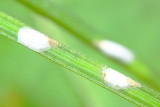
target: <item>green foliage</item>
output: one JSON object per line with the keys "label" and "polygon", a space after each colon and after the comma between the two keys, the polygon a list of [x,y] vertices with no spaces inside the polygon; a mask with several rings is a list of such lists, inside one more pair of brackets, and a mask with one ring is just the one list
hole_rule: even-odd
{"label": "green foliage", "polygon": [[[75,36],[79,39],[86,43],[92,47],[94,47],[95,45],[95,41],[102,40],[104,40],[107,39],[95,30],[90,27],[89,27],[76,17],[72,14],[68,13],[70,12],[65,11],[58,6],[53,1],[45,0],[16,0],[28,7],[34,11],[56,23],[66,30]],[[136,55],[134,61],[130,64],[125,64],[121,62],[117,61],[114,60],[116,59],[110,59],[108,60],[112,60],[120,65],[125,69],[135,75],[141,79],[139,80],[143,80],[144,83],[149,85],[157,90],[159,90],[160,88],[159,82],[157,82],[158,77],[159,78],[155,72],[156,71],[151,70],[144,62],[140,61],[138,57]],[[107,55],[102,54],[100,55],[104,55],[104,57],[105,59]],[[96,53],[100,53],[99,49]],[[96,49],[98,47],[94,48]],[[90,36],[91,35],[93,36]]]}
{"label": "green foliage", "polygon": [[[1,65],[0,69],[1,77],[1,96],[1,106],[3,107],[2,102],[8,104],[8,102],[15,105],[16,103],[21,102],[25,103],[27,107],[30,106],[46,107],[61,106],[71,107],[72,106],[76,107],[85,106],[99,107],[110,106],[134,106],[134,105],[104,89],[70,72],[53,63],[13,42],[8,40],[2,36],[0,36],[0,46],[1,54],[0,52]],[[101,1],[97,0],[93,1],[89,0],[88,1],[84,0],[77,1],[73,0],[63,1],[65,0],[53,0],[58,3],[63,7],[77,14],[84,20],[89,24],[93,26],[98,30],[103,32],[108,36],[106,37],[124,44],[133,49],[136,54],[142,59],[148,62],[149,65],[155,65],[152,67],[159,69],[159,35],[159,28],[158,30],[159,20],[158,1],[128,1],[124,0],[120,1]],[[120,67],[114,64],[109,60],[105,60],[92,49],[90,49],[87,45],[83,44],[76,39],[71,37],[70,35],[61,29],[55,24],[33,13],[19,4],[15,2],[8,0],[2,0],[0,4],[0,9],[10,15],[24,22],[33,27],[50,35],[68,45],[75,48],[80,51],[96,59],[113,67],[134,78],[136,78],[130,74]],[[12,93],[23,100],[18,100],[13,103],[13,101],[9,100],[13,95]]]}
{"label": "green foliage", "polygon": [[[132,87],[125,89],[118,89],[115,87],[111,86],[107,84],[103,81],[103,76],[101,73],[101,71],[104,67],[105,66],[93,60],[91,60],[85,56],[71,49],[70,49],[62,44],[58,45],[58,46],[43,52],[40,52],[41,55],[44,56],[52,61],[53,61],[74,72],[103,87],[115,93],[140,106],[158,106],[160,105],[159,96],[157,98],[156,95],[157,93],[149,89],[143,85],[141,86],[143,87],[137,88]],[[8,37],[9,38],[18,42],[18,41],[17,37],[19,29],[22,27],[28,26],[26,25],[11,17],[10,17],[5,14],[1,12],[0,15],[0,26],[1,30],[0,34]]]}

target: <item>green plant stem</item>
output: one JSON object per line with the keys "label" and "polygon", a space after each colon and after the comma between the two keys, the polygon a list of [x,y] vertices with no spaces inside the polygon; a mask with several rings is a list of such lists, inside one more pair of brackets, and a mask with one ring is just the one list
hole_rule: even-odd
{"label": "green plant stem", "polygon": [[[59,7],[57,7],[57,5],[50,1],[44,0],[16,0],[18,1],[30,8],[41,15],[46,17],[55,22],[72,34],[86,43],[90,44],[88,45],[95,47],[94,42],[98,40],[102,40],[102,37],[94,30],[84,24],[77,18],[71,14],[70,14],[65,11],[64,11]],[[110,59],[112,60],[126,69],[126,70],[131,72],[138,77],[144,82],[157,90],[160,90],[160,82],[157,81],[157,78],[159,78],[154,72],[149,69],[147,65],[140,61],[136,58],[135,59],[132,64],[124,64],[111,58]],[[98,51],[96,52],[101,52],[99,51]],[[106,56],[105,53],[104,55]]]}
{"label": "green plant stem", "polygon": [[[74,72],[103,87],[130,101],[140,106],[160,106],[159,93],[156,92],[149,89],[143,85],[142,86],[141,88],[130,87],[126,89],[117,89],[107,84],[103,81],[103,77],[101,73],[101,71],[104,66],[104,65],[92,60],[85,56],[61,44],[59,47],[55,47],[46,51],[40,52],[38,53],[41,55],[47,58],[52,61],[53,61],[70,70]],[[21,27],[25,27],[28,26],[11,17],[1,12],[0,13],[0,35],[6,36],[7,37],[17,42],[18,42],[17,38],[18,32]]]}

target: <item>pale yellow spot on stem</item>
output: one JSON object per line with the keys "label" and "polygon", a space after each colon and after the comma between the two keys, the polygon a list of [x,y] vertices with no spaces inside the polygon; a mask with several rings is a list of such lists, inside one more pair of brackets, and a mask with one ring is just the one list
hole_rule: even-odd
{"label": "pale yellow spot on stem", "polygon": [[127,81],[130,86],[137,87],[141,87],[141,84],[129,78],[127,78]]}
{"label": "pale yellow spot on stem", "polygon": [[60,44],[61,43],[49,37],[48,38],[48,43],[52,46],[59,46]]}

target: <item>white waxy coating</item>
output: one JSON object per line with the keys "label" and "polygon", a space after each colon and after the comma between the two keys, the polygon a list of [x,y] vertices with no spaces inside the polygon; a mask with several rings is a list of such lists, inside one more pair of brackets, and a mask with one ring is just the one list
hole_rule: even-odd
{"label": "white waxy coating", "polygon": [[49,43],[48,38],[46,35],[45,35],[31,28],[27,27],[22,27],[18,32],[18,42],[31,49],[37,52],[41,52],[46,50],[52,47],[51,46]]}
{"label": "white waxy coating", "polygon": [[98,42],[97,45],[100,50],[107,55],[122,62],[126,64],[129,64],[133,62],[134,58],[134,56],[132,52],[125,47],[115,42],[107,40],[102,40]]}
{"label": "white waxy coating", "polygon": [[105,73],[104,79],[105,81],[114,86],[117,86],[123,88],[130,86],[129,85],[127,81],[127,77],[124,75],[118,72],[111,68],[105,68],[103,71],[104,75]]}
{"label": "white waxy coating", "polygon": [[104,81],[111,85],[112,86],[118,87],[121,88],[126,88],[132,86],[137,87],[141,87],[141,85],[128,77],[122,74],[111,68],[103,68],[102,72],[103,74]]}

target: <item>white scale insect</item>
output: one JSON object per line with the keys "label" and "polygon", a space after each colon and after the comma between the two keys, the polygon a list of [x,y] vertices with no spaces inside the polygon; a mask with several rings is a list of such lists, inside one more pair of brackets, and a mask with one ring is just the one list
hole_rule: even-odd
{"label": "white scale insect", "polygon": [[101,40],[100,42],[99,40],[96,44],[96,45],[102,52],[110,57],[111,57],[120,61],[123,63],[128,64],[132,63],[134,60],[134,56],[132,52],[130,50],[123,46],[115,42],[108,40]]}
{"label": "white scale insect", "polygon": [[18,32],[18,42],[31,49],[37,52],[41,52],[45,51],[49,49],[53,46],[59,46],[59,42],[50,38],[44,34],[37,31],[29,27],[22,27]]}
{"label": "white scale insect", "polygon": [[123,88],[134,87],[141,87],[141,84],[124,75],[117,71],[111,68],[107,68],[105,66],[102,70],[102,73],[104,81],[108,83],[109,85],[123,89]]}

